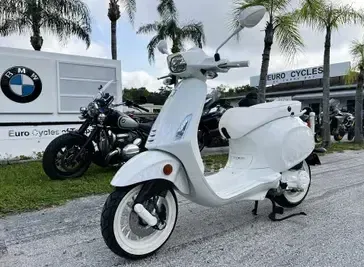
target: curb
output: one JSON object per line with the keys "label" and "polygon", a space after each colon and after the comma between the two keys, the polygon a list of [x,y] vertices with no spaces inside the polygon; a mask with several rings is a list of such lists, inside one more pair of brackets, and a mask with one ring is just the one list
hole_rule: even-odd
{"label": "curb", "polygon": [[[228,148],[227,146],[225,147],[207,147],[202,150],[201,155],[203,156],[216,155],[221,154],[225,154],[228,152]],[[28,159],[24,160],[18,159],[8,159],[4,160],[0,160],[0,165],[6,165],[17,164],[33,162],[37,162],[43,160],[41,159]]]}

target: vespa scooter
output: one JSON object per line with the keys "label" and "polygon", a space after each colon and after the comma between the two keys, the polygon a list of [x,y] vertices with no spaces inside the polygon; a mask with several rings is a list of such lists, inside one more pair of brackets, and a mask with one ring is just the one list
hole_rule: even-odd
{"label": "vespa scooter", "polygon": [[[259,201],[268,198],[272,201],[273,209],[270,218],[277,221],[276,214],[283,214],[283,207],[293,207],[299,205],[305,198],[310,188],[311,176],[309,164],[318,163],[318,158],[311,156],[315,147],[314,136],[310,128],[299,118],[305,111],[301,111],[301,103],[297,101],[277,101],[259,104],[249,107],[229,108],[220,119],[219,128],[222,135],[229,140],[229,156],[226,166],[217,173],[204,177],[204,166],[199,149],[196,134],[199,124],[207,91],[206,78],[216,78],[218,72],[225,73],[232,68],[249,67],[248,61],[230,62],[220,58],[218,50],[243,28],[252,28],[260,22],[266,13],[266,9],[260,5],[246,8],[239,16],[240,29],[236,30],[217,50],[214,57],[209,57],[199,48],[193,48],[187,51],[168,55],[167,61],[171,76],[177,76],[180,80],[169,96],[151,130],[146,146],[148,150],[135,156],[120,168],[111,181],[111,185],[115,187],[115,191],[109,195],[104,205],[101,218],[102,235],[106,244],[113,252],[122,257],[134,259],[142,258],[150,255],[162,247],[172,233],[176,224],[178,212],[178,205],[175,191],[195,203],[206,206],[215,207],[230,203],[237,200],[255,201],[254,215]],[[162,41],[157,45],[160,52],[168,54],[166,41]]]}

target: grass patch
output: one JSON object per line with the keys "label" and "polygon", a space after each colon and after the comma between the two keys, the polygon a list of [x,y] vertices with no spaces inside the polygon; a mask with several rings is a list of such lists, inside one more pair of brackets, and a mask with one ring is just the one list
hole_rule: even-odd
{"label": "grass patch", "polygon": [[[110,182],[118,168],[103,168],[93,165],[90,168],[83,177],[76,179],[70,179],[61,181],[49,179],[44,173],[40,162],[30,162],[24,163],[5,165],[0,165],[0,217],[8,214],[34,210],[64,204],[66,201],[81,197],[98,194],[107,193],[113,191]],[[213,169],[217,170],[224,165],[227,159],[227,155],[214,155],[203,158],[206,165],[206,169],[209,170]]]}
{"label": "grass patch", "polygon": [[40,162],[29,162],[31,163],[4,165],[0,167],[0,215],[12,213],[33,210],[63,204],[68,200],[94,194],[106,193],[112,190],[110,182],[116,170],[111,168],[103,169],[97,166],[92,166],[82,178],[59,181],[50,180],[44,173]]}
{"label": "grass patch", "polygon": [[[13,213],[35,210],[62,204],[69,200],[86,196],[111,192],[112,188],[110,182],[117,169],[115,168],[103,168],[93,165],[90,168],[82,178],[59,181],[50,180],[44,173],[40,162],[29,162],[31,163],[4,165],[0,166],[0,216]],[[227,154],[206,156],[203,158],[206,167],[206,171],[217,171],[224,166],[228,158]],[[364,144],[360,145],[347,142],[338,142],[332,144],[327,153],[342,152],[345,150],[360,150],[364,149]]]}
{"label": "grass patch", "polygon": [[[357,144],[350,142],[334,142],[336,143],[332,143],[330,147],[327,149],[327,153],[342,152],[343,152],[346,150],[363,150],[364,148],[364,144]],[[320,147],[320,145],[317,145],[317,147]]]}

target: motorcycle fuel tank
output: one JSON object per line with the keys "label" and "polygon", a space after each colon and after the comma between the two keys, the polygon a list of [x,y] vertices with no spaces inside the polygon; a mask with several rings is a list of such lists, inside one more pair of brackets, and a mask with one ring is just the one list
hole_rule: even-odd
{"label": "motorcycle fuel tank", "polygon": [[128,116],[124,115],[123,115],[118,118],[118,127],[122,129],[133,129],[138,127],[139,126],[138,122],[137,122],[133,119]]}

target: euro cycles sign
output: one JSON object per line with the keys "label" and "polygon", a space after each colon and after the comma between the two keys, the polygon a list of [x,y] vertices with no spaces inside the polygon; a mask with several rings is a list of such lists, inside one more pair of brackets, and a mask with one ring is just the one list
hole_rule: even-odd
{"label": "euro cycles sign", "polygon": [[[267,85],[275,85],[283,83],[299,82],[308,80],[312,80],[319,79],[323,78],[323,66],[314,66],[316,67],[305,68],[287,71],[281,72],[271,73],[267,75]],[[347,73],[350,68],[350,62],[344,62],[340,63],[330,64],[330,77],[334,77],[343,76]],[[250,78],[250,86],[258,86],[259,82],[260,76],[254,76]]]}

